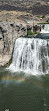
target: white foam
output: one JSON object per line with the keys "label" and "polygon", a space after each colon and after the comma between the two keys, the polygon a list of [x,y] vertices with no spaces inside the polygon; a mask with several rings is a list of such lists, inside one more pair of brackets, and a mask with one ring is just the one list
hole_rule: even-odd
{"label": "white foam", "polygon": [[43,26],[42,28],[43,25],[41,25],[41,31],[40,33],[49,33],[49,24],[44,24],[44,28]]}
{"label": "white foam", "polygon": [[49,44],[49,40],[48,43],[47,42],[47,40],[38,39],[32,38],[33,39],[29,38],[18,38],[15,43],[14,51],[13,55],[13,59],[11,65],[9,67],[10,70],[14,72],[21,71],[25,72],[26,73],[36,75],[37,74],[41,75],[39,74],[49,73],[49,62],[48,49],[48,45],[47,44]]}

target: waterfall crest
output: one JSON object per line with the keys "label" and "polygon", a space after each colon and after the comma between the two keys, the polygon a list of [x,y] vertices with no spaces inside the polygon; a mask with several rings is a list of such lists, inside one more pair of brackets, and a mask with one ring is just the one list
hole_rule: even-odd
{"label": "waterfall crest", "polygon": [[28,73],[36,75],[34,74],[40,74],[38,75],[43,74],[48,74],[49,72],[49,41],[48,40],[44,40],[36,38],[18,38],[15,43],[14,51],[13,55],[13,59],[11,65],[9,67],[10,70],[15,71],[22,71]]}
{"label": "waterfall crest", "polygon": [[39,33],[49,33],[49,24],[42,24],[41,27],[41,32]]}

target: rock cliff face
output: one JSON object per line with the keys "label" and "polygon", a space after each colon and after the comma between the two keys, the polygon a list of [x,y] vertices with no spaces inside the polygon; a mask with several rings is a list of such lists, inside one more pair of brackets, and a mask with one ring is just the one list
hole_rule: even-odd
{"label": "rock cliff face", "polygon": [[27,35],[27,31],[26,27],[25,27],[21,24],[17,24],[16,22],[6,21],[2,21],[4,22],[0,22],[0,67],[1,65],[4,66],[7,62],[8,64],[8,62],[10,59],[12,55],[13,50],[15,41],[18,37],[26,36]]}
{"label": "rock cliff face", "polygon": [[48,14],[49,16],[49,0],[0,0],[0,11],[18,11],[25,12],[29,13],[33,15],[47,15]]}

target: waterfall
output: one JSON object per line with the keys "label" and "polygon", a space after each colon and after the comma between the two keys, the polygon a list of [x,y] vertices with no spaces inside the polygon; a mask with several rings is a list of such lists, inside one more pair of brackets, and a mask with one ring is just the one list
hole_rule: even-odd
{"label": "waterfall", "polygon": [[39,33],[49,33],[49,24],[41,24],[41,32]]}
{"label": "waterfall", "polygon": [[31,74],[35,74],[33,75],[37,74],[41,75],[39,74],[48,74],[49,72],[49,41],[48,40],[44,40],[36,38],[21,38],[23,37],[19,38],[16,40],[14,49],[13,58],[11,65],[9,67],[10,70],[15,71],[22,71],[29,74],[30,73]]}

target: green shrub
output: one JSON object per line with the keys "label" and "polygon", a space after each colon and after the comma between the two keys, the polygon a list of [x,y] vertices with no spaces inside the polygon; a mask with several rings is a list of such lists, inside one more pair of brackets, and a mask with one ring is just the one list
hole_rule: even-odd
{"label": "green shrub", "polygon": [[33,34],[30,29],[29,31],[28,29],[27,34],[28,35],[32,35]]}
{"label": "green shrub", "polygon": [[5,64],[4,67],[8,67],[12,62],[12,56],[8,63]]}
{"label": "green shrub", "polygon": [[43,18],[45,18],[44,14],[42,17]]}

